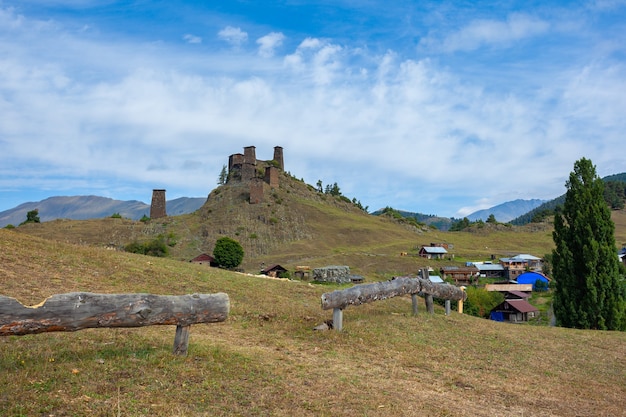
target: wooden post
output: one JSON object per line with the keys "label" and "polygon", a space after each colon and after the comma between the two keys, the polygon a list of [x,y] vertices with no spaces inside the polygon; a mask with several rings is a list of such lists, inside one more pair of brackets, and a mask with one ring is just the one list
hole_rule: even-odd
{"label": "wooden post", "polygon": [[333,311],[333,328],[337,331],[342,331],[343,314],[343,310],[339,308],[334,308]]}
{"label": "wooden post", "polygon": [[178,325],[176,328],[175,338],[174,342],[173,353],[176,355],[187,355],[189,334],[190,326],[184,326]]}
{"label": "wooden post", "polygon": [[425,294],[425,298],[424,296],[426,308],[429,314],[434,314],[434,306],[433,295],[431,294]]}
{"label": "wooden post", "polygon": [[445,315],[450,315],[451,305],[451,303],[449,299],[448,299],[446,300],[445,301]]}
{"label": "wooden post", "polygon": [[418,295],[416,294],[411,294],[412,302],[412,312],[413,316],[417,316],[418,314]]}
{"label": "wooden post", "polygon": [[[463,302],[466,297],[465,297],[458,299],[458,310],[459,314],[463,314]],[[461,286],[460,288],[465,294],[465,286]]]}

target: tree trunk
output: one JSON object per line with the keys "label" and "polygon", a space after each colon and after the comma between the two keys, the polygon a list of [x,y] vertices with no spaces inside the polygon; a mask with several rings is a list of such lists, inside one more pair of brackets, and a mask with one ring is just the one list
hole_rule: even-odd
{"label": "tree trunk", "polygon": [[192,324],[220,322],[226,320],[230,306],[228,295],[224,293],[181,295],[123,294],[101,294],[78,292],[53,295],[37,306],[25,306],[12,297],[0,296],[0,336],[19,335],[58,331],[74,331],[90,328],[113,327],[137,327],[153,325],[174,325],[185,327]]}
{"label": "tree trunk", "polygon": [[347,289],[334,291],[330,293],[323,293],[321,301],[323,310],[338,308],[343,309],[350,305],[356,305],[394,297],[406,294],[429,294],[436,298],[455,300],[464,300],[467,294],[461,289],[452,285],[446,284],[435,284],[428,280],[419,278],[405,277],[397,277],[389,281],[358,285]]}

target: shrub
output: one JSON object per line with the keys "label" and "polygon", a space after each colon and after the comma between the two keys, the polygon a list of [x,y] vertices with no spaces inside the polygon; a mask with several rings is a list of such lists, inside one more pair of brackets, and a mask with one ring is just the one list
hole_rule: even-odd
{"label": "shrub", "polygon": [[216,242],[213,252],[213,256],[219,267],[230,269],[234,268],[240,265],[244,256],[244,252],[242,247],[239,242],[228,237],[221,237]]}
{"label": "shrub", "polygon": [[165,257],[168,253],[168,247],[163,238],[159,237],[148,242],[140,243],[136,241],[132,242],[124,247],[124,250],[127,252],[134,253],[151,256],[160,257]]}

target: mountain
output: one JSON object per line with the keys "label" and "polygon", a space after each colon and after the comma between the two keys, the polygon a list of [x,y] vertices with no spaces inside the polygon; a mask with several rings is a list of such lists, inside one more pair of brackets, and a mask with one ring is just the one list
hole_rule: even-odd
{"label": "mountain", "polygon": [[[110,198],[94,196],[60,196],[48,198],[38,202],[30,202],[24,203],[12,209],[0,212],[0,228],[10,224],[16,226],[25,221],[28,212],[37,209],[39,213],[40,220],[44,222],[59,219],[81,220],[108,217],[116,213],[120,214],[122,217],[137,220],[145,215],[149,215],[150,209],[149,205],[140,201],[133,200],[127,201],[115,200]],[[166,210],[169,215],[179,215],[193,212],[202,206],[206,200],[205,198],[194,198],[182,197],[177,199],[166,201]]]}
{"label": "mountain", "polygon": [[[626,201],[626,173],[622,173],[607,176],[602,178],[605,184],[605,199],[612,209],[623,208]],[[546,201],[533,209],[517,217],[510,221],[511,224],[519,226],[527,224],[544,217],[551,216],[556,208],[564,204],[566,194],[562,195],[552,200]]]}
{"label": "mountain", "polygon": [[474,221],[481,220],[486,221],[492,213],[498,222],[506,223],[528,212],[545,203],[545,200],[534,199],[528,200],[517,199],[513,201],[508,202],[486,209],[477,211],[467,216],[470,221]]}

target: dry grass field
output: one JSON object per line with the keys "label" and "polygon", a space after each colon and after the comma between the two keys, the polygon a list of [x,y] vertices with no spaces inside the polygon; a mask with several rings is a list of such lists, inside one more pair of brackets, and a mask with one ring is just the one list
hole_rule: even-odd
{"label": "dry grass field", "polygon": [[[411,298],[402,297],[345,309],[343,332],[311,330],[333,314],[320,308],[320,295],[338,287],[294,281],[268,279],[209,268],[174,259],[149,258],[93,246],[40,238],[16,231],[0,230],[0,294],[14,297],[26,304],[36,304],[52,294],[79,291],[110,293],[139,292],[170,294],[227,292],[231,301],[231,314],[224,323],[191,326],[189,353],[185,358],[172,355],[174,326],[158,326],[130,329],[93,329],[70,333],[54,333],[0,338],[0,414],[4,416],[356,416],[626,416],[626,333],[577,330],[497,323],[455,313],[446,317],[438,307],[432,317],[422,310],[417,317],[411,316]],[[419,239],[452,240],[458,257],[488,256],[493,250],[542,254],[551,248],[544,232],[510,232],[500,238],[497,232],[477,236],[429,233]],[[395,253],[418,240],[407,239],[397,244],[366,242],[358,250],[347,246],[327,249],[321,256],[329,261],[378,259],[401,260]],[[384,270],[386,260],[363,270]]]}

